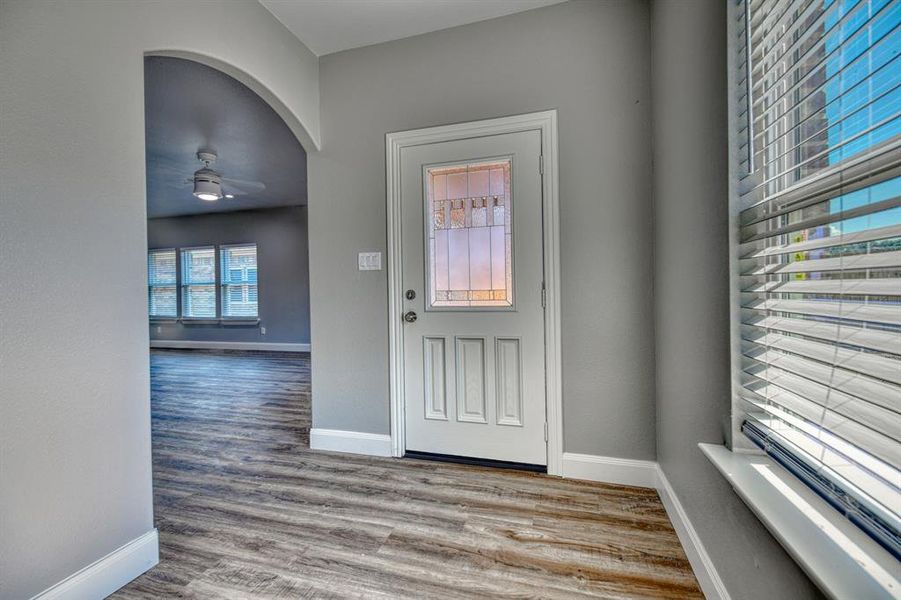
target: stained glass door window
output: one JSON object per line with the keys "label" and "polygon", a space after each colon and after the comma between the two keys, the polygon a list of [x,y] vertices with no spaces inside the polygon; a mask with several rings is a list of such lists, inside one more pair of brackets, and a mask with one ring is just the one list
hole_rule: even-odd
{"label": "stained glass door window", "polygon": [[428,239],[426,263],[429,271],[429,308],[453,308],[486,307],[511,308],[513,304],[511,159],[503,159],[481,162],[426,168]]}

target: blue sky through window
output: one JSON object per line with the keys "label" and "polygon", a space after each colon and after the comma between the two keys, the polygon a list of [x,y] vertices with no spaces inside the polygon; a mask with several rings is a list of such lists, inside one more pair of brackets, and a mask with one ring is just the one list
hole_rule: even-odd
{"label": "blue sky through window", "polygon": [[901,69],[898,60],[901,53],[901,3],[884,0],[823,0],[823,9],[826,14],[822,30],[828,31],[822,51],[825,56],[825,73],[826,119],[830,124],[827,135],[830,165],[840,162],[901,134],[901,91],[898,87]]}
{"label": "blue sky through window", "polygon": [[[827,134],[830,164],[838,163],[901,134],[901,64],[898,59],[901,54],[901,3],[884,0],[823,0],[825,14],[823,30],[828,32],[822,52],[826,55],[825,72],[826,119],[830,124]],[[879,184],[836,197],[830,201],[829,212],[835,213],[901,196],[901,178],[895,178]],[[901,208],[894,208],[865,216],[844,220],[832,225],[833,232],[846,234],[869,229],[901,224]]]}
{"label": "blue sky through window", "polygon": [[[829,213],[835,213],[845,211],[862,206],[875,204],[901,195],[901,177],[897,177],[878,184],[835,197],[829,202]],[[847,234],[865,230],[901,224],[901,206],[859,217],[843,220],[832,225],[833,231]]]}

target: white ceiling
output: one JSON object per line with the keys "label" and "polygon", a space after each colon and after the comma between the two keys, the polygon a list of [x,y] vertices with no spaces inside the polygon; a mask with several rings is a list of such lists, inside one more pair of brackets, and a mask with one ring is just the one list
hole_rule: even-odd
{"label": "white ceiling", "polygon": [[261,0],[259,1],[297,37],[318,56],[353,48],[399,39],[559,3],[565,0]]}

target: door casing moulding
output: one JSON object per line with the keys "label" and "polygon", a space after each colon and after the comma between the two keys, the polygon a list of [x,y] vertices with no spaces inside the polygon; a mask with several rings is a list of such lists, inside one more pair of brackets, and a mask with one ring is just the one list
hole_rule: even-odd
{"label": "door casing moulding", "polygon": [[559,201],[557,110],[539,112],[386,134],[387,263],[389,295],[389,394],[392,456],[403,457],[405,446],[403,321],[401,317],[403,298],[402,275],[401,202],[400,154],[403,148],[428,144],[536,130],[540,132],[542,159],[542,206],[545,292],[546,296],[544,325],[547,441],[547,473],[562,476],[563,441],[562,436],[562,374],[560,328]]}

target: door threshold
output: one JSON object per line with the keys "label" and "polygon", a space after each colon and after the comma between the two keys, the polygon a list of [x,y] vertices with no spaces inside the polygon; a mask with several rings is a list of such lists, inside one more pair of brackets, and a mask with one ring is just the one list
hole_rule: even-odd
{"label": "door threshold", "polygon": [[461,464],[503,469],[516,470],[539,473],[546,473],[547,469],[546,465],[541,465],[526,463],[469,457],[408,450],[404,453],[404,458]]}

